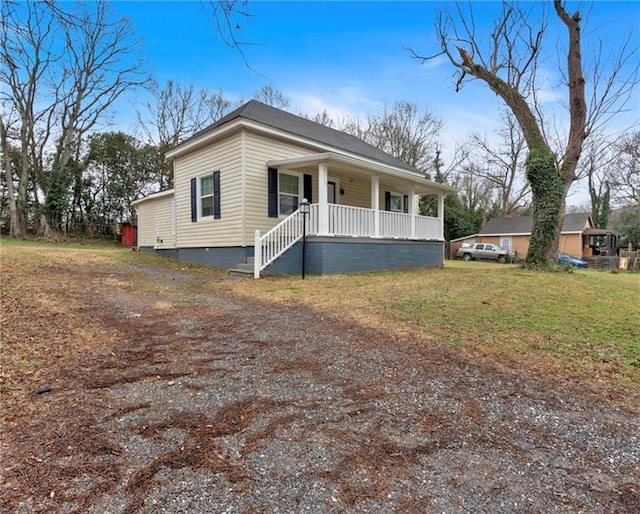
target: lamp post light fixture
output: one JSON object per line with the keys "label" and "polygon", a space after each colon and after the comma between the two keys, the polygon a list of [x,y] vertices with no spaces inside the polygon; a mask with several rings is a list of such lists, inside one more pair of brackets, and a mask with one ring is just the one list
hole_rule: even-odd
{"label": "lamp post light fixture", "polygon": [[305,197],[299,205],[300,212],[302,215],[303,220],[302,241],[302,279],[305,279],[306,265],[306,219],[310,212],[310,203]]}

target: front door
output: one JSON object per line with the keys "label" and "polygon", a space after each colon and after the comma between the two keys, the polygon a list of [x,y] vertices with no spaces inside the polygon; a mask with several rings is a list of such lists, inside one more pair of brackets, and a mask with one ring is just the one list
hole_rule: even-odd
{"label": "front door", "polygon": [[[337,181],[329,179],[327,183],[327,202],[330,204],[337,204]],[[335,234],[339,227],[336,227],[335,214],[332,208],[329,208],[329,225],[328,229],[330,234]]]}
{"label": "front door", "polygon": [[331,203],[336,204],[337,202],[337,195],[336,197],[337,191],[337,185],[336,181],[333,181],[329,180],[328,182],[327,199],[328,203]]}

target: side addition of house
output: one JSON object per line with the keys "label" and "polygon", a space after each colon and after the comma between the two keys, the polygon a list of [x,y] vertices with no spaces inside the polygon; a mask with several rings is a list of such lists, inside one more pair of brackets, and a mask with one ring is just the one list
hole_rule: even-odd
{"label": "side addition of house", "polygon": [[[174,163],[174,189],[160,192],[134,202],[138,215],[138,248],[217,267],[250,269],[255,274],[297,274],[301,270],[303,219],[299,206],[304,198],[311,202],[310,211],[304,220],[306,239],[306,268],[309,273],[321,274],[368,270],[442,266],[444,245],[444,195],[453,192],[453,188],[424,179],[423,173],[353,136],[252,100],[167,153]],[[417,199],[422,193],[437,197],[437,216],[418,216]]]}

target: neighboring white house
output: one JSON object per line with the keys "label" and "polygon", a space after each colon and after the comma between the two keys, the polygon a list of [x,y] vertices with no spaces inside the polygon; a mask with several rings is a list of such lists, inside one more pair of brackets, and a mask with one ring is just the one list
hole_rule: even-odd
{"label": "neighboring white house", "polygon": [[[427,180],[421,172],[353,136],[252,100],[167,153],[174,163],[174,189],[154,194],[133,203],[138,213],[138,249],[158,252],[196,262],[230,268],[250,268],[256,275],[298,273],[301,268],[302,216],[298,208],[304,197],[312,204],[305,220],[307,238],[306,267],[309,273],[334,273],[361,270],[443,266],[443,222],[444,194],[454,191],[450,187]],[[434,217],[417,216],[417,197],[422,194],[437,195],[438,215]]]}

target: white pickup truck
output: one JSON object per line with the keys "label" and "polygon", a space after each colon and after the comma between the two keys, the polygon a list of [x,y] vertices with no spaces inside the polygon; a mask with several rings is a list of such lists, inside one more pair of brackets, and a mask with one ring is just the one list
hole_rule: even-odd
{"label": "white pickup truck", "polygon": [[468,244],[464,243],[462,247],[457,250],[456,257],[466,261],[477,260],[495,260],[498,262],[506,262],[508,251],[495,244],[483,243]]}

